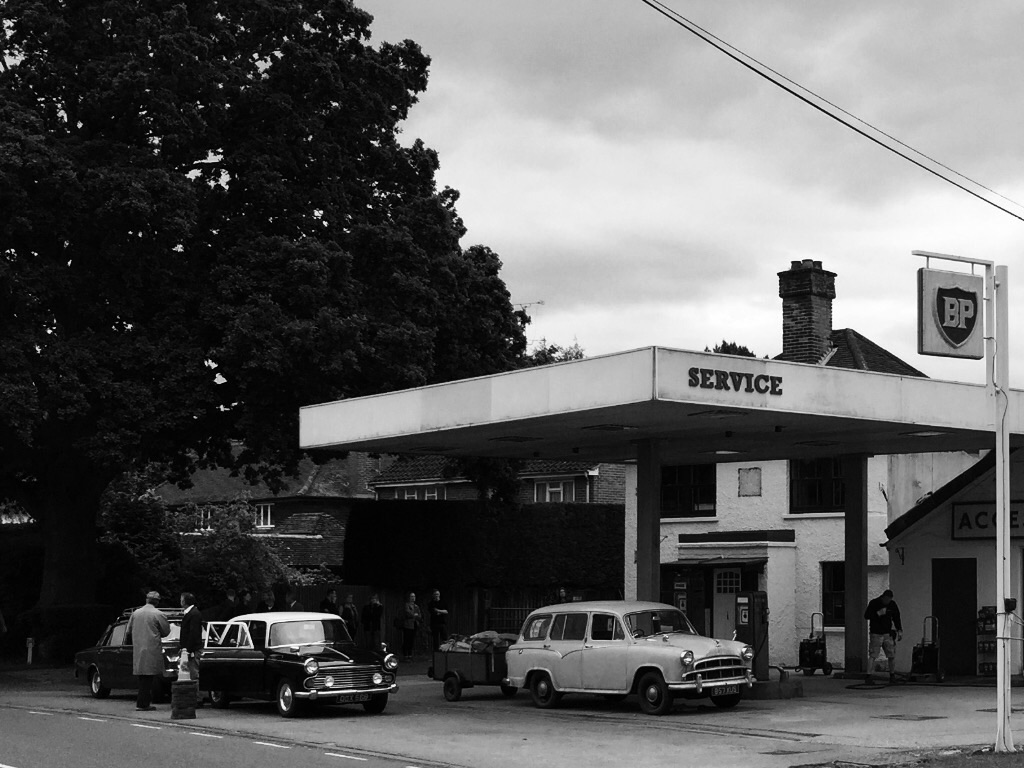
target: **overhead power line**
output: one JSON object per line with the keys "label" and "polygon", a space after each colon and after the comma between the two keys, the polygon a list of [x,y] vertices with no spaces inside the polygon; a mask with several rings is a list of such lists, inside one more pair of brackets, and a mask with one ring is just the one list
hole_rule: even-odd
{"label": "overhead power line", "polygon": [[[644,4],[699,38],[764,79],[829,117],[885,149],[905,159],[929,173],[1024,223],[1024,216],[1006,208],[1002,205],[901,150],[901,147],[973,185],[1005,200],[1018,208],[1024,209],[1023,205],[978,182],[905,143],[778,72],[691,21],[659,0],[639,0]],[[844,118],[849,118],[898,145],[894,146]]]}

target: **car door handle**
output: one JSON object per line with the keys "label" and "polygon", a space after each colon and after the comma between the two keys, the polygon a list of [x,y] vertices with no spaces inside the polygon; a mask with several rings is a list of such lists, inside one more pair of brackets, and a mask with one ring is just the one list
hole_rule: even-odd
{"label": "car door handle", "polygon": [[594,645],[590,644],[584,644],[584,648],[591,649],[595,647]]}
{"label": "car door handle", "polygon": [[548,649],[552,648],[550,644],[545,644],[544,643],[543,648]]}

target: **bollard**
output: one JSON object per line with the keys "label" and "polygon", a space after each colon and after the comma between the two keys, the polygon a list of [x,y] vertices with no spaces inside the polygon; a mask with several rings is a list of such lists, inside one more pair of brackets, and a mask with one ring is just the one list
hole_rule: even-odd
{"label": "bollard", "polygon": [[190,680],[179,680],[172,683],[171,700],[171,719],[196,719],[196,710],[198,689],[196,683]]}
{"label": "bollard", "polygon": [[33,658],[34,638],[30,637],[26,639],[27,655],[27,664],[30,665],[33,663]]}

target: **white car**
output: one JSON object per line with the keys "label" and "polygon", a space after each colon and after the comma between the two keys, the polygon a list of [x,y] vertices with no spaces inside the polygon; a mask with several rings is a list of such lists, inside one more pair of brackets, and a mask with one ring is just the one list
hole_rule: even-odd
{"label": "white car", "polygon": [[669,711],[676,695],[688,699],[709,698],[717,707],[734,707],[741,699],[743,690],[752,687],[751,661],[754,649],[740,642],[708,638],[698,634],[682,611],[666,604],[635,601],[597,601],[551,605],[536,610],[527,617],[517,642],[506,651],[508,673],[504,686],[529,688],[536,707],[555,707],[564,693],[600,694],[615,700],[636,692],[643,712],[661,716]]}

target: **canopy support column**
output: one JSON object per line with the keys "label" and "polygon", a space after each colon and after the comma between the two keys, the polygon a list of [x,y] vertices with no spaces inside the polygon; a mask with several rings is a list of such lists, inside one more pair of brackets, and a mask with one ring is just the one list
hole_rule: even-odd
{"label": "canopy support column", "polygon": [[637,443],[637,547],[636,551],[637,599],[642,600],[660,601],[660,543],[661,535],[660,502],[661,463],[657,441],[643,440]]}
{"label": "canopy support column", "polygon": [[868,571],[867,563],[868,519],[867,496],[867,455],[849,455],[841,457],[843,478],[845,487],[845,642],[845,671],[849,674],[863,674],[867,668],[867,632],[863,613],[868,601],[867,591]]}

